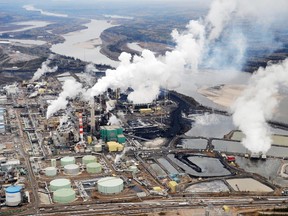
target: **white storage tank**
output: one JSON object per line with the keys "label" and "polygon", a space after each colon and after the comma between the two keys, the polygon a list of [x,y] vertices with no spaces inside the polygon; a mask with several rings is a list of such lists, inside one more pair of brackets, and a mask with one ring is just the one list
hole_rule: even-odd
{"label": "white storage tank", "polygon": [[99,179],[97,183],[97,187],[99,192],[105,194],[109,195],[110,194],[115,194],[119,193],[123,190],[124,186],[123,181],[121,178],[115,177],[105,177],[100,179]]}
{"label": "white storage tank", "polygon": [[79,173],[79,166],[75,164],[67,164],[69,165],[65,165],[64,168],[64,173],[70,175],[78,175]]}
{"label": "white storage tank", "polygon": [[82,160],[82,164],[85,164],[86,165],[90,163],[97,162],[97,160],[96,156],[91,155],[87,155],[83,157]]}
{"label": "white storage tank", "polygon": [[102,145],[100,144],[96,144],[95,146],[94,144],[93,150],[96,152],[101,152],[102,150]]}
{"label": "white storage tank", "polygon": [[101,173],[102,171],[102,165],[98,163],[94,162],[95,163],[90,163],[86,165],[86,171],[89,173],[93,173],[91,174],[96,173]]}
{"label": "white storage tank", "polygon": [[52,177],[57,175],[57,168],[55,167],[49,167],[45,168],[45,175],[49,177]]}
{"label": "white storage tank", "polygon": [[62,178],[60,179],[56,179],[51,181],[50,183],[50,187],[49,187],[51,191],[55,191],[59,189],[66,188],[71,188],[71,183],[69,179],[66,179]]}
{"label": "white storage tank", "polygon": [[51,167],[56,167],[56,159],[51,159]]}
{"label": "white storage tank", "polygon": [[61,165],[64,166],[70,164],[75,164],[75,158],[73,157],[68,156],[61,158]]}
{"label": "white storage tank", "polygon": [[6,203],[7,206],[17,206],[21,203],[22,199],[21,193],[22,187],[18,185],[12,185],[14,186],[10,186],[5,189]]}

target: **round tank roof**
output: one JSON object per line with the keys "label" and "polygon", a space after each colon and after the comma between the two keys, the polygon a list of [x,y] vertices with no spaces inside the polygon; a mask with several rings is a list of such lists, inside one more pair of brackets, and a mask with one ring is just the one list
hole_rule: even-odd
{"label": "round tank roof", "polygon": [[101,164],[96,162],[91,162],[93,163],[89,163],[85,166],[91,168],[97,167],[95,168],[99,167],[103,167],[102,166]]}
{"label": "round tank roof", "polygon": [[79,168],[79,166],[75,164],[67,164],[69,165],[65,165],[64,168],[65,169],[75,169]]}
{"label": "round tank roof", "polygon": [[61,161],[73,161],[76,159],[73,157],[68,156],[61,158]]}
{"label": "round tank roof", "polygon": [[17,193],[21,191],[22,187],[23,186],[16,185],[12,185],[14,186],[10,186],[5,189],[6,192],[9,193]]}
{"label": "round tank roof", "polygon": [[54,196],[56,196],[60,198],[66,198],[66,197],[75,195],[75,191],[73,189],[67,188],[62,188],[64,189],[59,189],[54,192]]}
{"label": "round tank roof", "polygon": [[64,186],[65,186],[69,184],[70,184],[70,180],[68,179],[63,179],[65,178],[61,179],[56,179],[51,181],[50,184],[51,185],[58,187],[57,186],[59,187]]}
{"label": "round tank roof", "polygon": [[47,171],[53,171],[57,169],[56,167],[48,167],[44,169]]}
{"label": "round tank roof", "polygon": [[98,185],[101,185],[103,187],[116,187],[122,184],[123,184],[123,180],[121,178],[115,177],[105,177],[98,180]]}
{"label": "round tank roof", "polygon": [[96,156],[91,155],[87,155],[82,158],[84,159],[96,159]]}

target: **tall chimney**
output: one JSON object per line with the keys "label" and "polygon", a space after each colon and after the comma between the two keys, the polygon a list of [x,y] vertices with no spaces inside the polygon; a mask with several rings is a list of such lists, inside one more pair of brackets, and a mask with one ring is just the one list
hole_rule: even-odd
{"label": "tall chimney", "polygon": [[95,131],[95,109],[94,98],[92,98],[90,102],[91,110],[91,133],[92,135]]}
{"label": "tall chimney", "polygon": [[83,123],[82,114],[80,111],[79,116],[79,132],[81,141],[83,141]]}

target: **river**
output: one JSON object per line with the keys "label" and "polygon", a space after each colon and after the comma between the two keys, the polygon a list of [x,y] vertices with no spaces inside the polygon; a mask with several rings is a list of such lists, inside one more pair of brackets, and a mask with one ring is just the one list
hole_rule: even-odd
{"label": "river", "polygon": [[105,64],[110,65],[114,67],[118,66],[119,62],[112,60],[101,53],[100,51],[102,43],[100,36],[103,31],[109,28],[116,26],[105,20],[90,20],[92,21],[84,25],[88,29],[77,31],[62,35],[65,39],[65,43],[56,44],[51,47],[51,51],[59,54],[76,58],[83,60],[83,61],[92,62],[96,64]]}

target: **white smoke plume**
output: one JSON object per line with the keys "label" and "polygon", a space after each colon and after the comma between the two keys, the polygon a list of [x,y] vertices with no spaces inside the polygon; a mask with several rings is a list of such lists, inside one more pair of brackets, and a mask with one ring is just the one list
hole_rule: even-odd
{"label": "white smoke plume", "polygon": [[85,71],[83,72],[88,73],[90,73],[88,74],[96,72],[97,70],[93,63],[89,63],[89,64],[85,66]]}
{"label": "white smoke plume", "polygon": [[65,109],[68,103],[68,98],[72,99],[83,92],[82,84],[74,80],[66,80],[63,85],[63,90],[60,94],[59,97],[55,100],[48,106],[47,111],[46,117],[47,119],[51,117],[54,113],[62,109]]}
{"label": "white smoke plume", "polygon": [[154,100],[158,94],[161,86],[162,87],[174,88],[179,86],[180,82],[181,73],[185,72],[185,67],[190,68],[190,71],[198,71],[198,66],[204,46],[205,37],[204,36],[204,26],[197,21],[191,21],[187,26],[187,31],[181,34],[175,30],[172,32],[172,36],[177,44],[175,49],[160,58],[156,58],[152,52],[148,50],[144,50],[141,56],[136,56],[132,59],[131,55],[126,53],[122,53],[119,58],[121,62],[118,68],[114,70],[107,70],[106,76],[99,80],[93,87],[91,91],[91,96],[95,96],[100,94],[107,90],[107,88],[119,88],[124,91],[130,86],[134,91],[127,98],[135,103],[148,103]]}
{"label": "white smoke plume", "polygon": [[36,72],[35,72],[33,76],[32,81],[36,81],[36,80],[40,79],[41,76],[47,73],[52,73],[57,71],[58,67],[59,66],[52,67],[54,68],[49,67],[49,65],[51,62],[51,61],[55,56],[52,54],[51,54],[46,61],[42,63],[41,68],[38,68]]}
{"label": "white smoke plume", "polygon": [[121,124],[121,120],[117,118],[113,113],[109,119],[108,124],[111,125],[115,125],[120,126]]}
{"label": "white smoke plume", "polygon": [[[206,17],[197,21],[191,20],[184,31],[179,33],[176,29],[171,34],[176,44],[175,49],[157,58],[150,50],[144,50],[141,56],[136,56],[132,59],[131,55],[126,53],[122,53],[119,58],[121,62],[118,68],[114,70],[107,70],[106,76],[98,81],[89,92],[90,96],[95,96],[101,94],[109,88],[120,88],[123,92],[130,86],[134,91],[127,98],[134,103],[147,103],[152,101],[156,98],[161,87],[175,89],[181,85],[181,78],[183,73],[194,73],[198,71],[199,65],[213,65],[218,62],[220,66],[227,63],[230,69],[234,65],[242,66],[247,45],[245,36],[238,31],[234,31],[234,35],[240,35],[240,37],[228,37],[228,42],[219,40],[223,32],[232,21],[248,17],[260,23],[264,16],[267,23],[271,23],[272,19],[265,18],[268,10],[262,0],[256,0],[252,2],[247,0],[214,0]],[[288,9],[288,1],[282,0],[271,1],[263,0],[275,10],[267,14],[271,15],[283,11],[283,7]],[[225,61],[221,60],[226,57]],[[231,57],[233,60],[231,64]]]}
{"label": "white smoke plume", "polygon": [[267,121],[271,120],[279,102],[279,98],[276,97],[279,92],[279,88],[283,85],[288,86],[288,58],[279,64],[269,65],[265,68],[259,68],[257,72],[254,73],[247,88],[243,93],[236,101],[232,108],[233,112],[233,123],[244,133],[245,137],[242,141],[243,145],[253,153],[265,153],[271,148],[271,139],[269,127]]}

